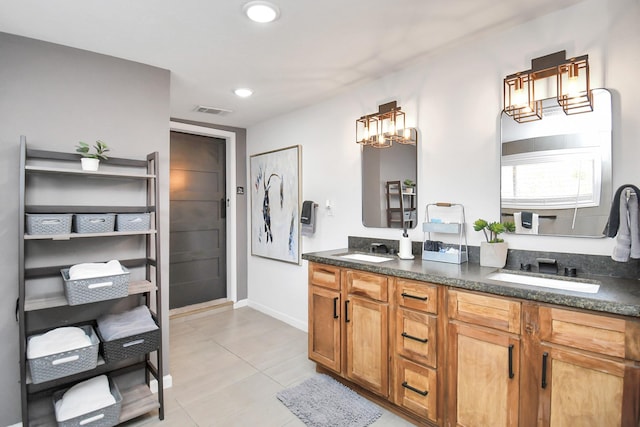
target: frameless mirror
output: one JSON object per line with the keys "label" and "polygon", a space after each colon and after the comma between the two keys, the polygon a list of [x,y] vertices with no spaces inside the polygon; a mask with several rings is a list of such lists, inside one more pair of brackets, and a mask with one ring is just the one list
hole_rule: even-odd
{"label": "frameless mirror", "polygon": [[612,193],[611,136],[612,132],[611,93],[605,89],[593,89],[593,112],[570,115],[565,114],[554,98],[544,99],[542,119],[520,124],[504,113],[501,118],[501,217],[503,221],[513,221],[516,225],[516,233],[527,234],[591,237],[602,237],[608,218]]}
{"label": "frameless mirror", "polygon": [[411,139],[416,144],[404,144],[394,143],[390,148],[376,148],[369,146],[362,146],[362,213],[363,223],[366,227],[389,228],[413,228],[417,226],[417,129],[410,127]]}

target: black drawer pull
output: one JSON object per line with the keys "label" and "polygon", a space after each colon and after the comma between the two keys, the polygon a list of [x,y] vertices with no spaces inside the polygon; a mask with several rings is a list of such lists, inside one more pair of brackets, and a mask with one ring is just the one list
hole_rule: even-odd
{"label": "black drawer pull", "polygon": [[512,343],[508,348],[508,365],[509,379],[513,379],[515,375],[513,369],[513,352],[514,346]]}
{"label": "black drawer pull", "polygon": [[429,342],[427,338],[421,338],[415,337],[410,335],[405,332],[404,331],[401,335],[402,337],[425,343]]}
{"label": "black drawer pull", "polygon": [[428,297],[427,296],[423,297],[418,296],[409,294],[407,293],[402,293],[401,296],[405,298],[409,298],[423,301],[427,301]]}
{"label": "black drawer pull", "polygon": [[418,389],[411,386],[405,381],[401,384],[404,388],[406,388],[410,390],[423,396],[427,396],[428,392],[429,391],[423,391]]}
{"label": "black drawer pull", "polygon": [[348,308],[349,300],[346,300],[345,303],[345,323],[349,323],[350,321],[348,317]]}
{"label": "black drawer pull", "polygon": [[336,319],[339,317],[337,313],[337,305],[339,298],[340,297],[335,297],[333,300],[333,318]]}
{"label": "black drawer pull", "polygon": [[547,365],[548,353],[544,351],[542,359],[542,377],[541,386],[543,389],[547,387],[547,377],[546,379],[547,373]]}

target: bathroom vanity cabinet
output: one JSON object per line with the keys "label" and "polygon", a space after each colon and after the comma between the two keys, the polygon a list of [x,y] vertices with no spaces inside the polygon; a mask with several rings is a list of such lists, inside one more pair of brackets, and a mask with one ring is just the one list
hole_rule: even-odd
{"label": "bathroom vanity cabinet", "polygon": [[387,397],[389,392],[388,333],[388,279],[384,276],[321,265],[312,265],[309,270],[309,357],[317,363],[383,397]]}
{"label": "bathroom vanity cabinet", "polygon": [[309,357],[326,370],[375,394],[377,401],[420,425],[441,426],[549,426],[580,425],[638,427],[640,418],[640,321],[636,318],[596,312],[460,289],[454,287],[359,270],[354,268],[309,262]]}

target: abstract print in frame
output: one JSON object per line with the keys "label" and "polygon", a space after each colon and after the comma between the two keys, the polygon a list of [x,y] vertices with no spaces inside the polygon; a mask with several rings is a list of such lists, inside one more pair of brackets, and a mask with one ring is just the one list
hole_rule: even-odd
{"label": "abstract print in frame", "polygon": [[250,158],[251,200],[251,247],[252,255],[293,263],[300,264],[299,248],[300,232],[300,168],[301,146],[297,145],[277,150],[253,155]]}

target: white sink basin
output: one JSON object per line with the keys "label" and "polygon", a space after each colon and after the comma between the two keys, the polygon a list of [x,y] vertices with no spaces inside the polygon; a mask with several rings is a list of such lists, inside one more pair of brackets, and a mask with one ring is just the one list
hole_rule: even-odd
{"label": "white sink basin", "polygon": [[349,254],[339,255],[339,257],[361,261],[371,262],[378,263],[388,261],[394,259],[392,258],[385,257],[374,255],[355,253]]}
{"label": "white sink basin", "polygon": [[487,279],[526,285],[571,291],[596,294],[599,290],[600,284],[577,281],[569,279],[557,279],[525,275],[500,272],[496,272],[487,276]]}

